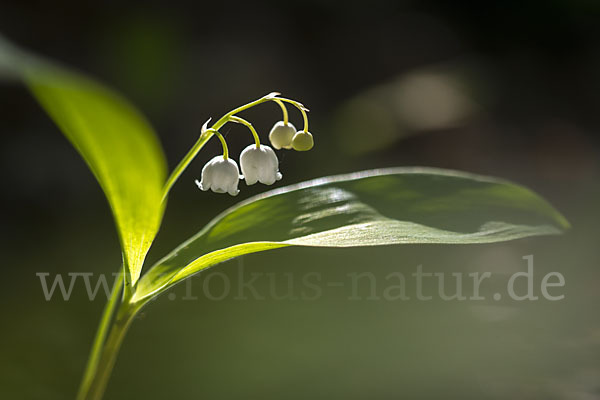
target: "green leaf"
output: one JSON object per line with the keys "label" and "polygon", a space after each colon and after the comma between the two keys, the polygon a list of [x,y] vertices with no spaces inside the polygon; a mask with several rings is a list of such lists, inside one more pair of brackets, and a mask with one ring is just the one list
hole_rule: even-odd
{"label": "green leaf", "polygon": [[537,235],[558,234],[569,227],[567,220],[544,200],[526,188],[503,180],[459,172],[428,168],[397,168],[363,172],[323,178],[270,191],[242,202],[218,216],[196,235],[158,262],[139,282],[133,301],[142,302],[160,293],[191,275],[218,263],[240,255],[288,246],[344,247],[420,243],[464,244],[497,242]]}
{"label": "green leaf", "polygon": [[159,228],[163,214],[162,197],[166,174],[166,161],[156,135],[147,121],[127,100],[94,80],[24,52],[9,44],[0,37],[0,76],[11,76],[21,80],[25,83],[42,106],[81,155],[95,176],[104,191],[114,215],[121,244],[126,271],[130,273],[130,283],[134,285],[139,277],[146,254]]}

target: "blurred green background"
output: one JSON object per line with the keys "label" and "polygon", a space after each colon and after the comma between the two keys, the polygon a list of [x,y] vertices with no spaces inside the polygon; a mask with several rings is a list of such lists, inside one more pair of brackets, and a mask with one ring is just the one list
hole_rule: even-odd
{"label": "blurred green background", "polygon": [[[268,299],[211,301],[201,295],[205,277],[216,270],[237,281],[241,261],[227,262],[190,280],[196,300],[185,300],[185,284],[146,307],[128,334],[107,391],[107,399],[168,398],[247,399],[395,399],[399,398],[522,399],[600,399],[599,231],[600,171],[600,7],[596,1],[564,1],[536,2],[350,1],[258,2],[3,2],[0,6],[0,31],[16,43],[85,71],[121,91],[144,111],[157,129],[172,168],[195,141],[200,125],[209,117],[217,117],[232,108],[275,89],[308,105],[316,147],[309,153],[279,152],[284,185],[331,174],[388,166],[423,165],[465,170],[508,178],[536,190],[566,215],[574,228],[563,237],[545,237],[500,244],[459,246],[403,246],[361,249],[285,249],[243,257],[244,273],[272,273],[279,293],[285,293],[289,273],[300,288],[304,273],[321,271],[324,282],[348,281],[347,273],[373,271],[382,292],[387,274],[397,271],[409,276],[421,264],[426,272],[493,272],[493,285],[481,286],[486,302],[349,300],[349,287],[323,287],[323,295],[314,301],[278,300],[269,295],[269,279],[260,279],[255,286]],[[0,90],[2,209],[1,240],[3,289],[0,293],[0,397],[10,399],[73,399],[103,306],[102,297],[90,302],[82,285],[76,286],[70,301],[44,299],[37,272],[116,272],[120,263],[119,247],[110,213],[100,189],[82,161],[24,88],[13,83]],[[151,263],[198,230],[216,213],[265,187],[244,187],[238,199],[200,192],[193,183],[204,163],[220,151],[217,141],[210,143],[173,189],[162,230],[148,258]],[[543,275],[555,271],[565,275],[564,300],[527,302],[491,299],[512,273],[525,269],[523,256],[534,254],[536,289]],[[264,136],[280,115],[277,106],[267,105],[244,114]],[[235,158],[251,139],[242,127],[232,127],[227,136]],[[216,277],[209,286],[216,294],[222,289]],[[292,114],[292,121],[300,126],[300,115]]]}

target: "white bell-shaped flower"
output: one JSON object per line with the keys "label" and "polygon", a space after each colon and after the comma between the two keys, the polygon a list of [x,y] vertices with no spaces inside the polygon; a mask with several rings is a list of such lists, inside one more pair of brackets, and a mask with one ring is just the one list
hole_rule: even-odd
{"label": "white bell-shaped flower", "polygon": [[288,122],[287,124],[283,121],[279,121],[274,125],[269,134],[269,139],[274,148],[279,150],[280,148],[291,149],[292,147],[292,140],[296,132],[294,125]]}
{"label": "white bell-shaped flower", "polygon": [[217,193],[228,193],[233,196],[237,195],[239,193],[238,186],[240,175],[237,163],[231,158],[226,159],[221,155],[213,158],[203,167],[201,175],[201,183],[197,179],[195,182],[200,189],[204,191],[211,190]]}
{"label": "white bell-shaped flower", "polygon": [[271,147],[263,145],[257,147],[253,144],[246,147],[242,152],[240,156],[240,162],[242,173],[247,185],[255,184],[257,181],[267,185],[271,185],[276,181],[281,179],[282,175],[278,169],[278,160],[274,151]]}

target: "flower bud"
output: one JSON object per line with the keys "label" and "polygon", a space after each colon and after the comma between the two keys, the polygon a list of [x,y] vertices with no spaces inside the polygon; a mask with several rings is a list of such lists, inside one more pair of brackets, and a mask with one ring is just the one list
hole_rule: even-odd
{"label": "flower bud", "polygon": [[311,133],[307,131],[299,131],[295,133],[295,134],[292,140],[292,149],[299,151],[307,151],[311,149],[314,145],[314,141]]}
{"label": "flower bud", "polygon": [[274,125],[269,134],[269,139],[273,147],[278,150],[282,148],[291,149],[292,139],[296,131],[294,125],[288,122],[287,124],[282,121],[279,121]]}
{"label": "flower bud", "polygon": [[257,181],[267,185],[271,185],[276,181],[281,179],[282,175],[278,170],[278,160],[274,150],[270,147],[262,144],[258,148],[253,144],[246,147],[242,152],[240,156],[240,162],[242,173],[247,185],[255,184]]}
{"label": "flower bud", "polygon": [[233,196],[237,195],[239,193],[238,186],[240,176],[237,163],[231,158],[226,159],[221,155],[213,158],[203,167],[201,175],[201,182],[195,181],[195,182],[200,189],[204,191],[211,190],[217,193],[228,193]]}

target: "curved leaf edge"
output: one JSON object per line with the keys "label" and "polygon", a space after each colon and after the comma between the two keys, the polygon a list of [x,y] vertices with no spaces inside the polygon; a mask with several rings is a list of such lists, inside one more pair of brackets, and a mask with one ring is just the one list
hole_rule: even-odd
{"label": "curved leaf edge", "polygon": [[[478,182],[505,184],[513,185],[531,192],[537,194],[529,188],[509,180],[463,171],[422,166],[411,166],[409,167],[402,167],[380,168],[322,177],[270,190],[248,198],[228,208],[216,216],[203,227],[198,233],[191,237],[166,256],[163,258],[166,258],[180,248],[185,246],[209,230],[226,215],[239,208],[264,198],[277,196],[304,189],[337,182],[358,180],[370,177],[390,175],[407,174],[432,174],[444,176],[471,179]],[[569,230],[571,226],[567,219],[552,206],[557,221],[563,230]]]}
{"label": "curved leaf edge", "polygon": [[[293,239],[282,242],[248,242],[213,251],[199,257],[178,271],[170,275],[160,284],[148,291],[143,291],[142,286],[138,286],[131,300],[132,303],[143,303],[156,297],[187,279],[203,271],[240,256],[288,247],[327,248],[373,247],[382,246],[390,246],[402,244],[437,245],[463,245],[486,244],[511,241],[529,237],[549,235],[561,235],[562,231],[550,225],[546,225],[527,232],[523,231],[511,235],[503,239],[482,235],[478,237],[476,241],[467,242],[449,238],[447,241],[438,241],[424,242],[420,239],[412,241],[354,245],[328,245],[312,243],[303,243],[296,239],[304,239],[305,237]],[[356,226],[350,225],[348,229],[354,229]],[[476,237],[476,233],[469,236]]]}

